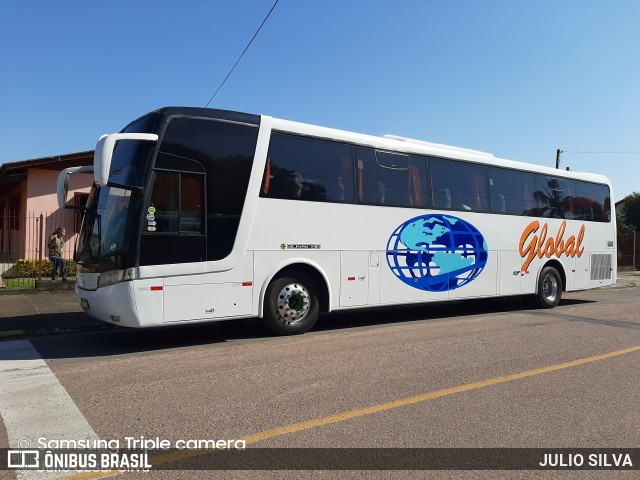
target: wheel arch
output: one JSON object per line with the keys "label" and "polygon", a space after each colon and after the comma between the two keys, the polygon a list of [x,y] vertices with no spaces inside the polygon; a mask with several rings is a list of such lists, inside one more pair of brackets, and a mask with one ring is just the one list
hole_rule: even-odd
{"label": "wheel arch", "polygon": [[536,295],[539,291],[540,275],[545,268],[549,266],[554,267],[560,276],[562,284],[562,291],[566,293],[567,283],[567,279],[565,269],[563,265],[559,260],[555,259],[551,259],[542,265],[537,274],[536,285]]}
{"label": "wheel arch", "polygon": [[274,278],[292,271],[301,271],[308,275],[313,281],[318,289],[318,293],[320,304],[320,312],[331,312],[331,303],[332,293],[331,286],[325,271],[316,263],[306,259],[291,259],[273,269],[265,279],[261,287],[258,305],[258,317],[263,319],[264,311],[264,302],[267,288]]}

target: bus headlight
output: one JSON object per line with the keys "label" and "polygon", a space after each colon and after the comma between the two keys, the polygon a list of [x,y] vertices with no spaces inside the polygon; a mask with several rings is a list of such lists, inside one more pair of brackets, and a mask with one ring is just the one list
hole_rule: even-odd
{"label": "bus headlight", "polygon": [[137,268],[130,268],[123,270],[114,270],[102,273],[100,275],[98,283],[98,288],[103,287],[115,284],[124,281],[128,281],[133,280],[137,278]]}

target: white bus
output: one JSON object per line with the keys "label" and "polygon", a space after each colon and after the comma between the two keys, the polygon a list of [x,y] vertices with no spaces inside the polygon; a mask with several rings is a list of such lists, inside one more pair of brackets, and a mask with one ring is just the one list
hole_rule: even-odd
{"label": "white bus", "polygon": [[103,136],[98,143],[93,166],[63,170],[58,181],[59,202],[64,205],[67,179],[72,172],[93,170],[95,182],[87,204],[76,256],[78,268],[76,290],[87,315],[129,328],[259,317],[277,334],[306,333],[316,322],[320,313],[345,309],[526,294],[536,296],[543,308],[557,306],[563,293],[616,283],[616,231],[610,182],[601,175],[571,172],[499,159],[487,153],[392,136],[374,137],[262,116],[210,109],[168,107],[154,111],[129,124],[121,133]]}

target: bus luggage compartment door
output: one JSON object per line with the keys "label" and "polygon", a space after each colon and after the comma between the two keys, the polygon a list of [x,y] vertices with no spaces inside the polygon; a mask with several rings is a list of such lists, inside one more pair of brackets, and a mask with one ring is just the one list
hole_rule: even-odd
{"label": "bus luggage compartment door", "polygon": [[164,323],[204,319],[216,319],[251,315],[252,289],[251,281],[247,284],[240,282],[233,282],[229,283],[178,285],[164,286]]}
{"label": "bus luggage compartment door", "polygon": [[369,251],[343,251],[341,254],[341,270],[340,293],[340,307],[367,305],[369,298],[369,271],[370,255]]}

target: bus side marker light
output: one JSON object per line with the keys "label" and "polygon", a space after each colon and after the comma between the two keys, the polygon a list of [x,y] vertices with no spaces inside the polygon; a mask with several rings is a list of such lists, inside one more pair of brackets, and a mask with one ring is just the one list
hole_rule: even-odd
{"label": "bus side marker light", "polygon": [[152,291],[161,291],[163,290],[163,286],[151,286],[150,289]]}

